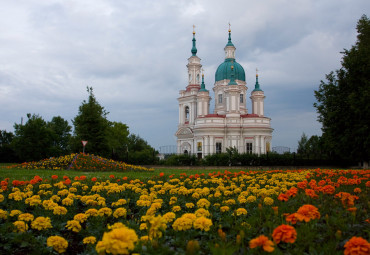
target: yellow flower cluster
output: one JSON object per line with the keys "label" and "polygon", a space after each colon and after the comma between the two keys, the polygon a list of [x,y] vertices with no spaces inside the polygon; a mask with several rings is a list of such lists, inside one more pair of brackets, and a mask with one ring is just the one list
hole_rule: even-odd
{"label": "yellow flower cluster", "polygon": [[126,227],[122,227],[114,229],[109,232],[105,232],[103,236],[102,241],[99,241],[96,246],[96,250],[99,254],[104,252],[114,254],[129,254],[132,249],[133,251],[135,244],[138,240],[138,236],[136,235],[135,231]]}

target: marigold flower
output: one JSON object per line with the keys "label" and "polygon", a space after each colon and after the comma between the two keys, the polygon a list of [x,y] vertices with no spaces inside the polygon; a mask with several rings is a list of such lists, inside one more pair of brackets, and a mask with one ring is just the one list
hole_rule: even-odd
{"label": "marigold flower", "polygon": [[173,212],[176,212],[181,210],[181,207],[179,206],[173,206],[172,209]]}
{"label": "marigold flower", "polygon": [[194,224],[194,229],[198,229],[206,231],[209,231],[211,226],[213,225],[212,220],[208,219],[205,217],[202,216],[198,218],[194,221],[193,226]]}
{"label": "marigold flower", "polygon": [[331,185],[327,185],[322,188],[322,192],[325,194],[334,194],[335,190],[335,187]]}
{"label": "marigold flower", "polygon": [[67,223],[65,227],[70,230],[74,232],[79,232],[81,230],[81,226],[79,222],[80,221],[74,220],[69,220],[71,221],[67,221]]}
{"label": "marigold flower", "polygon": [[63,238],[64,237],[56,236],[50,236],[47,240],[47,246],[51,247],[56,251],[59,253],[64,253],[68,247],[68,241]]}
{"label": "marigold flower", "polygon": [[296,216],[299,221],[303,221],[308,222],[311,220],[316,219],[320,219],[321,216],[320,213],[316,207],[312,205],[308,204],[306,205],[304,205],[299,208],[295,216]]}
{"label": "marigold flower", "polygon": [[84,213],[78,213],[80,214],[76,214],[73,219],[81,223],[85,222],[88,218],[88,217],[89,216]]}
{"label": "marigold flower", "polygon": [[210,205],[210,203],[207,199],[201,198],[203,199],[199,199],[197,203],[197,206],[201,208],[204,207],[208,209]]}
{"label": "marigold flower", "polygon": [[274,202],[275,201],[271,198],[269,197],[265,197],[267,198],[264,198],[264,204],[268,205],[272,205]]}
{"label": "marigold flower", "polygon": [[370,243],[366,240],[361,237],[358,237],[354,236],[349,241],[348,240],[344,246],[345,250],[344,251],[344,255],[366,255],[370,254]]}
{"label": "marigold flower", "polygon": [[254,239],[250,240],[249,245],[250,248],[252,249],[258,247],[262,247],[264,251],[269,252],[275,251],[274,250],[274,243],[265,236],[264,235],[260,235],[260,236]]}
{"label": "marigold flower", "polygon": [[200,249],[199,242],[196,240],[189,240],[186,247],[187,254],[196,254],[196,252]]}
{"label": "marigold flower", "polygon": [[18,216],[18,220],[21,221],[32,221],[34,220],[34,216],[32,214],[28,213],[24,213],[19,215]]}
{"label": "marigold flower", "polygon": [[0,219],[5,219],[3,220],[7,219],[8,213],[7,211],[0,209]]}
{"label": "marigold flower", "polygon": [[113,216],[113,217],[117,218],[122,217],[126,217],[127,210],[126,209],[121,207],[122,208],[118,208],[114,211]]}
{"label": "marigold flower", "polygon": [[27,223],[23,221],[17,221],[13,222],[13,224],[15,228],[14,232],[20,232],[18,233],[26,232],[28,229],[29,228]]}
{"label": "marigold flower", "polygon": [[89,237],[85,237],[83,240],[83,243],[86,244],[92,244],[96,243],[96,237],[92,236],[87,236]]}
{"label": "marigold flower", "polygon": [[175,213],[171,212],[167,212],[167,213],[163,215],[163,217],[166,221],[168,223],[173,221],[176,217]]}
{"label": "marigold flower", "polygon": [[288,225],[283,224],[274,229],[272,236],[275,243],[277,244],[281,242],[292,243],[294,243],[297,237],[297,233],[294,227]]}
{"label": "marigold flower", "polygon": [[22,211],[18,210],[12,210],[9,215],[11,217],[18,215],[22,213]]}
{"label": "marigold flower", "polygon": [[363,191],[359,188],[355,188],[354,191],[356,193],[361,193]]}
{"label": "marigold flower", "polygon": [[248,212],[247,211],[245,208],[238,208],[234,213],[236,216],[247,215]]}
{"label": "marigold flower", "polygon": [[311,197],[312,198],[318,198],[318,196],[313,189],[306,189],[305,192],[306,195]]}
{"label": "marigold flower", "polygon": [[224,206],[220,207],[220,209],[221,212],[225,212],[229,211],[230,208],[227,206]]}
{"label": "marigold flower", "polygon": [[42,217],[37,217],[36,219],[31,222],[31,228],[39,230],[43,230],[45,229],[52,228],[51,221],[52,220],[48,217],[44,217],[40,216]]}
{"label": "marigold flower", "polygon": [[292,213],[294,214],[287,214],[285,219],[286,221],[287,222],[293,224],[293,225],[297,223],[298,219],[297,217],[297,213]]}
{"label": "marigold flower", "polygon": [[200,216],[208,217],[210,216],[210,212],[207,210],[203,208],[201,208],[195,211],[196,218],[197,217],[202,217]]}
{"label": "marigold flower", "polygon": [[282,193],[280,195],[279,193],[278,200],[281,201],[288,201],[289,198],[286,194]]}
{"label": "marigold flower", "polygon": [[55,215],[65,215],[67,213],[67,209],[65,207],[61,206],[56,206],[55,208],[54,206],[53,213]]}
{"label": "marigold flower", "polygon": [[96,246],[96,250],[99,254],[104,252],[108,253],[117,254],[129,254],[132,249],[133,251],[135,244],[138,240],[138,236],[136,235],[135,231],[126,227],[122,228],[114,229],[109,232],[105,232],[103,235],[102,241],[99,241]]}
{"label": "marigold flower", "polygon": [[256,201],[256,196],[250,195],[252,196],[248,196],[247,201],[247,203],[252,203]]}

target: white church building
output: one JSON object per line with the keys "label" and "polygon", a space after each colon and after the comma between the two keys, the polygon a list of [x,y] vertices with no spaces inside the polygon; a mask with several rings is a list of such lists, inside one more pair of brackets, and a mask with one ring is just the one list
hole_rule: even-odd
{"label": "white church building", "polygon": [[204,75],[201,71],[202,69],[201,60],[197,55],[195,33],[193,30],[193,45],[191,51],[192,55],[188,60],[187,68],[188,72],[188,84],[185,89],[180,91],[178,100],[179,104],[179,120],[178,129],[176,133],[177,141],[177,154],[195,154],[200,158],[211,154],[225,152],[228,147],[236,148],[239,153],[250,153],[263,154],[270,151],[272,135],[272,130],[270,122],[272,120],[264,115],[264,102],[265,96],[258,82],[258,74],[256,74],[256,81],[254,89],[251,93],[250,99],[252,106],[252,110],[249,114],[247,107],[247,89],[244,69],[235,59],[235,51],[236,49],[231,40],[231,30],[229,29],[229,34],[228,41],[224,49],[225,53],[225,61],[219,65],[215,74],[215,81],[213,89],[215,97],[215,103],[214,112],[210,114],[210,92],[205,88]]}

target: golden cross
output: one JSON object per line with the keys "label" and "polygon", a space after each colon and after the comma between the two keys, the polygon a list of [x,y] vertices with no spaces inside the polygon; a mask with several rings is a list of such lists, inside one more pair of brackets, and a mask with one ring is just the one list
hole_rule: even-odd
{"label": "golden cross", "polygon": [[229,27],[229,32],[231,32],[231,26],[230,22],[228,23]]}
{"label": "golden cross", "polygon": [[193,25],[193,32],[195,35],[195,25]]}
{"label": "golden cross", "polygon": [[256,68],[256,76],[258,76],[258,68]]}

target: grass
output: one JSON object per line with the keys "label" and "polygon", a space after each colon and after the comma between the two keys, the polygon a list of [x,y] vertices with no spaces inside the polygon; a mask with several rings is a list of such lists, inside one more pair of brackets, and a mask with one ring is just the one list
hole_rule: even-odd
{"label": "grass", "polygon": [[[78,176],[84,175],[88,178],[96,177],[99,178],[106,178],[112,175],[116,176],[118,178],[127,177],[131,179],[135,179],[146,180],[150,179],[154,176],[158,175],[163,172],[165,176],[174,174],[178,177],[182,173],[187,173],[188,175],[197,174],[206,174],[219,171],[224,172],[227,167],[223,170],[207,169],[168,169],[167,168],[161,169],[157,169],[153,172],[137,172],[131,171],[121,172],[115,171],[109,172],[93,171],[58,170],[36,169],[28,169],[8,168],[6,167],[14,164],[2,163],[0,165],[0,180],[7,178],[9,178],[12,180],[18,180],[23,181],[32,179],[36,174],[42,178],[49,178],[53,175],[63,176],[67,176],[71,178]],[[227,171],[234,172],[238,172],[242,169],[233,169]]]}

